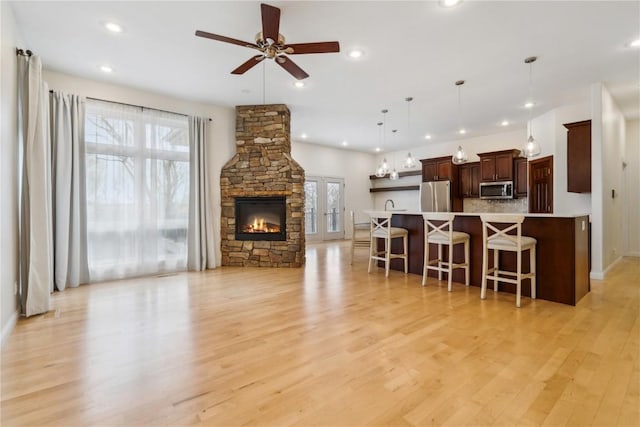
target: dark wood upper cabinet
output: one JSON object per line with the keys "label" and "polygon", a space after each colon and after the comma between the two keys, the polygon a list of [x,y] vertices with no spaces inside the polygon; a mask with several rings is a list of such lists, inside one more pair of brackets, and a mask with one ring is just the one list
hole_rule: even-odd
{"label": "dark wood upper cabinet", "polygon": [[527,170],[528,162],[526,158],[516,158],[514,161],[514,197],[526,197],[528,193],[528,187]]}
{"label": "dark wood upper cabinet", "polygon": [[530,177],[529,188],[529,213],[553,213],[553,156],[549,156],[529,162]]}
{"label": "dark wood upper cabinet", "polygon": [[578,193],[591,193],[591,120],[577,122],[564,124],[564,126],[567,130],[567,191]]}
{"label": "dark wood upper cabinet", "polygon": [[468,198],[479,197],[480,167],[480,162],[473,162],[461,165],[459,168],[460,193],[461,197]]}
{"label": "dark wood upper cabinet", "polygon": [[518,157],[520,153],[520,150],[512,149],[486,153],[481,153],[477,155],[480,157],[480,178],[482,182],[505,181],[511,181],[514,179],[513,168],[513,164],[514,158]]}
{"label": "dark wood upper cabinet", "polygon": [[427,161],[421,160],[422,164],[422,182],[436,181],[437,171],[437,167],[436,162],[431,161]]}
{"label": "dark wood upper cabinet", "polygon": [[421,159],[422,167],[422,182],[437,181],[452,181],[454,178],[454,166],[450,156],[430,159]]}

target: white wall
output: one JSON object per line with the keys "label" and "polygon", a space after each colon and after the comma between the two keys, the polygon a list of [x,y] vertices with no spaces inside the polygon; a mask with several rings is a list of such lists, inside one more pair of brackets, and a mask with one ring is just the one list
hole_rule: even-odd
{"label": "white wall", "polygon": [[[370,185],[369,176],[374,168],[374,156],[371,154],[342,149],[323,146],[297,141],[292,141],[292,156],[305,170],[305,176],[320,176],[344,179],[345,187],[345,213],[354,210],[357,221],[367,221],[368,217],[362,211],[373,207],[372,193],[369,192]],[[350,237],[352,232],[350,221],[345,221],[347,225],[346,230],[346,237]]]}
{"label": "white wall", "polygon": [[[625,119],[604,84],[597,83],[592,86],[592,229],[592,277],[599,279],[604,277],[608,268],[621,256],[623,248],[623,186],[622,161],[625,151]],[[611,196],[614,191],[615,197]]]}
{"label": "white wall", "polygon": [[[209,142],[210,146],[208,163],[212,166],[211,186],[213,194],[213,206],[217,208],[214,213],[214,228],[216,235],[216,240],[220,242],[220,171],[222,167],[235,153],[235,109],[198,103],[130,88],[102,83],[46,70],[43,74],[44,80],[48,82],[50,89],[101,99],[127,103],[166,110],[184,114],[205,116],[211,118],[209,136]],[[219,249],[217,255],[217,263],[220,264],[221,258]]]}
{"label": "white wall", "polygon": [[627,121],[626,128],[626,147],[624,159],[627,165],[623,172],[624,196],[623,254],[629,256],[636,256],[640,257],[640,120]]}
{"label": "white wall", "polygon": [[18,279],[18,140],[17,113],[17,60],[15,48],[22,45],[15,26],[15,19],[10,6],[5,2],[0,2],[1,33],[0,72],[1,77],[0,90],[0,242],[0,299],[2,342],[12,330],[17,318],[17,298],[14,292],[14,285]]}

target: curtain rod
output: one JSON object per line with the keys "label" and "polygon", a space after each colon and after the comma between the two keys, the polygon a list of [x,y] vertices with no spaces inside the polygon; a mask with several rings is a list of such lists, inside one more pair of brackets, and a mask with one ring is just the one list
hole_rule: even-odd
{"label": "curtain rod", "polygon": [[25,50],[18,48],[16,48],[16,55],[31,57],[33,53],[32,52],[31,50]]}
{"label": "curtain rod", "polygon": [[[152,110],[173,114],[180,115],[180,116],[189,117],[189,114],[179,113],[175,112],[161,109],[150,107],[121,102],[102,99],[91,97],[86,97],[86,99],[99,101],[104,102],[108,102],[123,105],[134,107],[136,108]],[[51,90],[48,92],[52,93],[55,91]],[[209,121],[212,121],[212,118],[208,118]]]}

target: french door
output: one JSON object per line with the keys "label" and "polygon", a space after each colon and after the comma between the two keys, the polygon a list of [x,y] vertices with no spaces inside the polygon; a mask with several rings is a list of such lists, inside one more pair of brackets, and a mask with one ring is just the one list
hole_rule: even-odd
{"label": "french door", "polygon": [[344,213],[344,180],[341,178],[336,178],[308,176],[305,182],[305,219],[306,239],[309,241],[321,241],[337,239],[343,239],[345,234]]}

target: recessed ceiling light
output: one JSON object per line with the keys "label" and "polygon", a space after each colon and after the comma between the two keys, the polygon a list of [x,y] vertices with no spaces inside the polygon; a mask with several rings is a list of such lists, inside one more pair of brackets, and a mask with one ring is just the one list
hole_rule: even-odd
{"label": "recessed ceiling light", "polygon": [[106,73],[110,73],[114,70],[113,69],[111,66],[107,65],[102,65],[100,68],[100,70]]}
{"label": "recessed ceiling light", "polygon": [[353,50],[349,51],[348,55],[350,58],[357,59],[363,56],[363,51],[356,49]]}
{"label": "recessed ceiling light", "polygon": [[118,24],[112,22],[108,22],[104,24],[104,27],[108,30],[115,33],[119,33],[123,31],[123,27]]}
{"label": "recessed ceiling light", "polygon": [[296,81],[294,84],[295,87],[298,88],[303,88],[305,85],[306,84],[302,81]]}
{"label": "recessed ceiling light", "polygon": [[308,137],[306,133],[302,133],[301,136],[302,139],[307,139],[307,137]]}
{"label": "recessed ceiling light", "polygon": [[501,122],[501,126],[507,126],[509,125],[509,121],[508,120],[504,120]]}
{"label": "recessed ceiling light", "polygon": [[640,48],[640,39],[636,39],[629,43],[629,46],[635,48]]}
{"label": "recessed ceiling light", "polygon": [[524,105],[525,108],[532,108],[534,105],[534,103],[529,101],[528,103],[527,101]]}
{"label": "recessed ceiling light", "polygon": [[347,146],[348,144],[348,142],[346,141],[342,141],[342,146]]}
{"label": "recessed ceiling light", "polygon": [[430,140],[432,138],[430,134],[426,134],[424,138],[427,140]]}
{"label": "recessed ceiling light", "polygon": [[440,6],[446,8],[450,8],[458,5],[463,1],[461,0],[440,0],[439,3]]}
{"label": "recessed ceiling light", "polygon": [[381,150],[381,148],[380,147],[376,147],[375,150],[376,152],[380,152]]}
{"label": "recessed ceiling light", "polygon": [[465,129],[461,129],[457,132],[461,135],[462,135],[466,134],[466,130]]}

